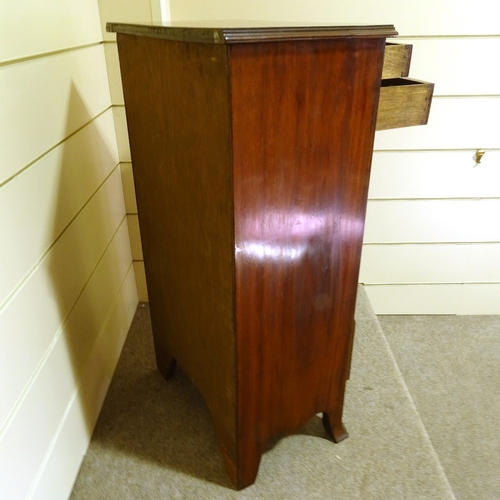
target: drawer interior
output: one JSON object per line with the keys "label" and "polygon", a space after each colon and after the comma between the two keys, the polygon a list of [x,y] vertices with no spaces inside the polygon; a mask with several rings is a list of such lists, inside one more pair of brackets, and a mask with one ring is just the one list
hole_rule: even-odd
{"label": "drawer interior", "polygon": [[404,78],[389,78],[381,81],[381,87],[376,127],[376,130],[384,130],[426,124],[428,119],[434,86],[434,84],[417,80]]}
{"label": "drawer interior", "polygon": [[421,85],[426,82],[421,82],[417,80],[413,80],[405,78],[392,78],[388,79],[383,79],[381,82],[381,86],[382,88],[387,87],[406,86],[417,85]]}

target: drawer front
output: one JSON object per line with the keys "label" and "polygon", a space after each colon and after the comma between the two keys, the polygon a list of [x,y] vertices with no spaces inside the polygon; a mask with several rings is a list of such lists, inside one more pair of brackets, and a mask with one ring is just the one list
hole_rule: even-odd
{"label": "drawer front", "polygon": [[434,84],[426,82],[404,78],[394,78],[382,80],[377,119],[376,130],[382,130],[427,124],[433,92]]}
{"label": "drawer front", "polygon": [[387,43],[385,48],[383,69],[382,74],[383,79],[393,78],[408,77],[412,52],[412,45]]}

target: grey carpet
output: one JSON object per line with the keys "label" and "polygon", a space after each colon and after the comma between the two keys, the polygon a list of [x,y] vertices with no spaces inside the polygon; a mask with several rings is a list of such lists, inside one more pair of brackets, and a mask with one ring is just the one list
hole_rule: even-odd
{"label": "grey carpet", "polygon": [[369,499],[447,499],[454,498],[438,459],[363,289],[360,288],[356,315],[357,325],[351,375],[347,390],[344,422],[350,434],[348,439],[337,445],[327,440],[319,418],[315,416],[298,434],[275,441],[262,458],[256,483],[240,492],[232,490],[224,470],[208,414],[202,399],[180,370],[168,383],[155,371],[147,306],[139,307],[87,454],[72,493],[71,500],[132,499]]}
{"label": "grey carpet", "polygon": [[458,499],[490,500],[500,499],[500,316],[381,316],[379,320],[421,417],[455,494]]}

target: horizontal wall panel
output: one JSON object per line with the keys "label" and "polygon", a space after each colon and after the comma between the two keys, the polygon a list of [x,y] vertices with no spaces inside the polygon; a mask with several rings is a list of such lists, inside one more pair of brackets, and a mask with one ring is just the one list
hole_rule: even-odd
{"label": "horizontal wall panel", "polygon": [[463,198],[500,197],[500,151],[486,151],[480,164],[475,164],[475,149],[466,151],[394,152],[376,152],[373,156],[372,169],[370,181],[369,198],[385,199],[420,198]]}
{"label": "horizontal wall panel", "polygon": [[[0,430],[66,318],[114,234],[121,225],[120,241],[129,252],[128,233],[121,196],[121,185],[118,172],[115,172],[64,233],[44,259],[30,278],[0,313],[0,364],[3,368],[2,374],[11,382],[0,393]],[[31,313],[25,314],[28,307]]]}
{"label": "horizontal wall panel", "polygon": [[413,245],[409,244],[397,245],[365,245],[363,249],[359,281],[364,284],[425,283],[500,282],[500,243],[490,244],[427,244]]}
{"label": "horizontal wall panel", "polygon": [[427,314],[456,314],[461,315],[490,314],[500,315],[500,284],[438,284],[434,285],[366,285],[365,289],[376,314],[410,314],[414,315]]}
{"label": "horizontal wall panel", "polygon": [[113,105],[124,105],[124,100],[122,83],[119,63],[118,52],[116,43],[105,43],[104,46],[108,76],[110,87],[111,101]]}
{"label": "horizontal wall panel", "polygon": [[135,279],[137,288],[138,298],[139,302],[148,302],[149,298],[148,297],[147,285],[146,281],[144,263],[143,261],[134,261],[134,267]]}
{"label": "horizontal wall panel", "polygon": [[128,129],[127,127],[125,110],[124,106],[113,106],[113,113],[119,154],[119,158],[121,162],[131,162],[131,157],[128,134]]}
{"label": "horizontal wall panel", "polygon": [[365,285],[365,289],[376,314],[457,314],[461,294],[463,285],[459,284],[441,284],[437,285],[375,285],[371,286]]}
{"label": "horizontal wall panel", "polygon": [[[127,236],[126,231],[120,231],[108,248],[91,279],[83,291],[63,330],[12,420],[0,439],[0,488],[9,493],[5,498],[25,498],[45,456],[74,392],[78,381],[94,349],[99,335],[111,311],[115,300],[121,289],[125,279],[131,268],[130,254],[124,244]],[[89,405],[93,402],[83,399],[84,415],[90,434],[93,423],[91,416],[95,409]],[[106,365],[116,356],[114,352],[100,357],[96,362]],[[102,403],[109,380],[102,387],[99,398]],[[36,422],[32,421],[36,414]]]}
{"label": "horizontal wall panel", "polygon": [[[10,236],[3,239],[0,248],[0,267],[2,278],[0,282],[0,306],[59,236],[61,232],[78,212],[117,164],[117,155],[112,116],[110,111],[95,120],[45,156],[21,175],[17,177],[0,189],[0,234]],[[122,207],[118,201],[114,209],[121,213]]]}
{"label": "horizontal wall panel", "polygon": [[132,252],[133,260],[138,261],[143,260],[143,256],[141,239],[139,221],[137,215],[132,215],[128,214],[127,217],[129,231],[130,237],[130,243]]}
{"label": "horizontal wall panel", "polygon": [[[0,115],[0,185],[8,178],[56,145],[110,106],[110,100],[103,46],[99,45],[24,62],[0,68],[0,93],[2,97],[2,111]],[[18,140],[22,134],[22,147]]]}
{"label": "horizontal wall panel", "polygon": [[110,244],[98,265],[94,273],[83,291],[63,328],[62,335],[67,352],[70,356],[72,372],[79,376],[84,368],[93,347],[94,342],[108,315],[126,276],[132,267],[130,250],[127,244],[128,237],[126,226],[122,225]]}
{"label": "horizontal wall panel", "polygon": [[53,446],[40,473],[39,481],[33,489],[31,500],[45,500],[49,498],[68,499],[91,437],[91,432],[96,421],[106,392],[137,306],[137,297],[132,269],[130,269],[101,336],[89,362],[85,369],[79,382],[78,392],[71,402],[66,416],[54,440]]}
{"label": "horizontal wall panel", "polygon": [[363,250],[359,281],[364,284],[423,283],[463,283],[463,271],[470,252],[470,245],[409,245],[364,245]]}
{"label": "horizontal wall panel", "polygon": [[348,2],[325,0],[317,0],[313,2],[272,2],[261,0],[250,2],[243,0],[205,0],[201,2],[194,0],[169,0],[172,21],[180,21],[187,19],[205,20],[218,19],[245,19],[249,20],[260,19],[272,21],[292,21],[304,23],[311,22],[326,24],[382,24],[393,23],[400,34],[408,36],[415,35],[498,34],[498,19],[496,5],[490,0],[467,1],[458,3],[451,0],[422,0],[418,2],[402,2],[398,0],[381,0],[374,2],[367,0],[352,0]]}
{"label": "horizontal wall panel", "polygon": [[466,315],[500,315],[500,283],[495,284],[470,284],[464,285],[460,300],[457,314]]}
{"label": "horizontal wall panel", "polygon": [[397,43],[408,43],[413,45],[410,73],[412,77],[435,83],[434,95],[500,95],[500,66],[494,63],[500,52],[500,36],[493,38],[461,38],[397,39]]}
{"label": "horizontal wall panel", "polygon": [[471,246],[471,250],[464,273],[466,282],[495,282],[500,283],[500,244],[475,244]]}
{"label": "horizontal wall panel", "polygon": [[490,199],[472,200],[406,200],[368,201],[364,240],[365,243],[375,243],[460,242],[500,242],[500,199]]}
{"label": "horizontal wall panel", "polygon": [[428,124],[424,126],[417,126],[388,130],[376,131],[374,150],[446,149],[500,149],[500,97],[462,97],[444,98],[436,97],[432,100]]}
{"label": "horizontal wall panel", "polygon": [[42,2],[38,0],[25,0],[21,2],[8,0],[0,2],[0,62],[32,55],[100,41],[101,37],[98,4],[95,0],[46,0]]}
{"label": "horizontal wall panel", "polygon": [[130,162],[122,162],[120,165],[122,176],[122,180],[124,192],[125,202],[126,209],[128,214],[137,214],[137,206],[136,197],[133,174],[132,165]]}

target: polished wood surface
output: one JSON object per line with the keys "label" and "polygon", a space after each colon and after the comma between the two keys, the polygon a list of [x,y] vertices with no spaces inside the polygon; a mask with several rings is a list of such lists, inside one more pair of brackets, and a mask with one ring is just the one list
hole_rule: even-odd
{"label": "polished wood surface", "polygon": [[279,25],[262,21],[244,21],[206,21],[208,22],[198,21],[176,23],[172,22],[160,25],[152,24],[107,23],[107,30],[135,36],[159,38],[167,40],[200,43],[228,44],[279,41],[295,41],[329,39],[340,37],[392,37],[398,34],[393,25],[308,25],[293,23],[283,23]]}
{"label": "polished wood surface", "polygon": [[224,436],[224,446],[234,451],[236,417],[235,410],[236,364],[234,310],[233,208],[229,111],[226,49],[222,46],[205,44],[190,44],[138,37],[118,35],[119,51],[128,55],[120,60],[121,67],[144,257],[156,354],[160,371],[166,374],[174,357],[203,395],[213,415],[219,436]]}
{"label": "polished wood surface", "polygon": [[230,68],[232,94],[236,272],[236,299],[238,394],[238,440],[244,442],[239,459],[243,485],[252,482],[260,456],[272,435],[295,432],[318,412],[328,413],[333,435],[340,435],[343,398],[351,343],[354,311],[383,52],[384,39],[331,41],[297,44],[259,44],[231,47]]}
{"label": "polished wood surface", "polygon": [[158,367],[167,378],[178,363],[203,395],[211,415],[228,474],[238,489],[254,483],[262,453],[271,437],[296,431],[318,412],[324,412],[323,426],[336,442],[348,436],[342,422],[343,398],[349,371],[354,329],[353,317],[385,41],[381,28],[369,37],[332,35],[307,38],[298,33],[295,40],[262,40],[257,30],[253,42],[197,43],[120,33],[118,43]]}

